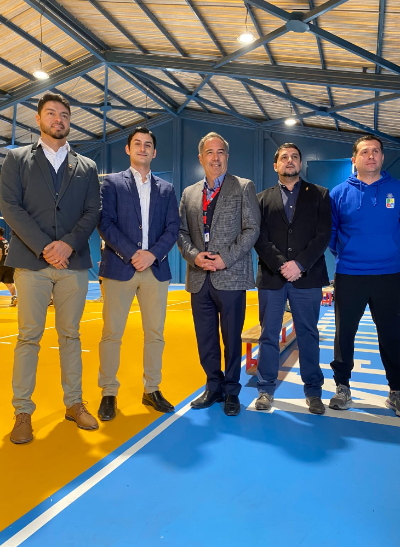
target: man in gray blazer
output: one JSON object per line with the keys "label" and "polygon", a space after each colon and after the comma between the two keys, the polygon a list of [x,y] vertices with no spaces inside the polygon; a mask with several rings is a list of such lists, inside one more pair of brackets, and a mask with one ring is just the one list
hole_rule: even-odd
{"label": "man in gray blazer", "polygon": [[[205,178],[184,190],[180,206],[181,225],[178,244],[183,257],[188,263],[185,289],[191,293],[192,310],[201,364],[207,375],[207,383],[205,393],[190,404],[195,409],[206,408],[217,402],[225,400],[224,411],[227,416],[236,416],[240,411],[239,393],[241,388],[240,375],[242,350],[241,336],[245,315],[247,289],[255,288],[251,250],[259,235],[260,211],[253,182],[227,173],[229,146],[225,139],[216,133],[209,133],[199,142],[199,160],[205,171]],[[219,333],[220,325],[224,344],[225,374],[221,369],[221,351]]]}
{"label": "man in gray blazer", "polygon": [[0,206],[2,215],[13,230],[6,264],[15,268],[15,281],[18,293],[18,321],[19,333],[15,353],[13,376],[13,405],[15,409],[16,419],[10,439],[15,444],[27,443],[33,439],[31,417],[36,407],[31,398],[35,385],[40,342],[45,326],[47,307],[53,293],[61,367],[61,379],[66,409],[65,419],[75,421],[81,429],[98,429],[98,423],[82,403],[82,366],[79,327],[88,287],[88,269],[92,266],[88,241],[98,222],[100,206],[99,185],[95,163],[73,151],[66,140],[70,129],[70,105],[61,95],[46,93],[39,101],[36,119],[41,131],[41,137],[35,144],[9,151],[3,165],[0,187]]}

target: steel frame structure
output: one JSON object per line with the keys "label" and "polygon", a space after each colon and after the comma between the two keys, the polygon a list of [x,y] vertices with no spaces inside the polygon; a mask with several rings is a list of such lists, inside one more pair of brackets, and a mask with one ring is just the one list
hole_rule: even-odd
{"label": "steel frame structure", "polygon": [[[340,122],[384,138],[393,147],[400,147],[400,139],[378,130],[378,104],[400,98],[400,66],[382,57],[385,19],[385,0],[380,0],[376,55],[323,29],[318,23],[318,17],[345,3],[348,0],[329,0],[315,8],[313,0],[309,0],[309,11],[290,13],[265,0],[243,0],[258,36],[257,40],[229,54],[208,24],[195,0],[185,0],[221,56],[211,61],[191,57],[154,14],[143,0],[133,0],[174,48],[179,56],[154,55],[129,31],[108,12],[99,0],[86,0],[118,31],[129,41],[136,51],[129,52],[113,50],[55,0],[24,0],[27,5],[39,12],[87,51],[87,55],[71,63],[0,14],[0,22],[57,61],[62,66],[51,73],[49,80],[39,81],[21,68],[0,57],[0,63],[28,80],[26,84],[8,92],[0,92],[0,111],[19,104],[32,109],[35,101],[31,98],[49,89],[57,90],[69,99],[72,106],[81,108],[103,121],[103,133],[97,135],[75,124],[74,128],[90,138],[81,149],[114,141],[119,134],[121,139],[128,129],[106,115],[110,110],[135,112],[154,123],[177,118],[209,119],[208,107],[224,113],[224,123],[235,125],[240,124],[269,134],[273,128],[288,131],[282,127],[283,118],[271,119],[254,90],[280,98],[291,104],[298,121],[315,116],[324,116],[333,119],[338,133]],[[278,37],[290,32],[302,33],[306,31],[315,36],[320,59],[321,69],[304,68],[278,65],[268,45]],[[327,69],[322,44],[324,40],[375,64],[375,73],[360,73]],[[242,115],[221,92],[212,80],[214,76],[221,76],[239,81],[260,112],[260,119],[253,119]],[[110,70],[151,99],[160,108],[136,106],[108,88],[108,75]],[[57,88],[63,84],[80,76],[104,94],[103,103],[82,103]],[[322,107],[294,96],[289,89],[290,82],[325,87],[330,106]],[[340,105],[333,104],[331,86],[339,88],[356,88],[375,92],[373,98]],[[339,114],[344,111],[374,104],[374,125],[370,127]],[[255,10],[261,10],[282,20],[284,24],[264,35]],[[246,64],[237,60],[245,54],[263,46],[271,65]],[[195,89],[189,90],[173,72],[186,72],[200,75],[202,79]],[[91,77],[89,72],[104,66],[105,74],[104,85]],[[206,87],[216,95],[224,106],[201,94]],[[180,105],[168,94],[169,89],[184,96]],[[266,80],[280,82],[282,92],[261,82]],[[205,112],[187,111],[191,102],[196,102]],[[168,81],[147,72],[153,69],[160,69]],[[291,133],[307,132],[308,127],[295,127]],[[106,134],[107,123],[118,130]],[[339,140],[348,138],[341,131]],[[15,119],[14,126],[24,126]],[[392,74],[380,72],[383,67]],[[305,108],[308,112],[300,112],[299,107]],[[309,134],[315,134],[316,129],[310,129]],[[34,133],[38,130],[24,127]],[[2,121],[11,121],[1,116]],[[149,114],[157,115],[150,119]]]}

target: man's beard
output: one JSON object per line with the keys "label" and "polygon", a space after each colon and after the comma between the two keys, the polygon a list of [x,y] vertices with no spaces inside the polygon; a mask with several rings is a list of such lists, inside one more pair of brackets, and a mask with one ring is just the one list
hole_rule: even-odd
{"label": "man's beard", "polygon": [[68,136],[69,132],[70,132],[70,128],[66,129],[54,129],[50,126],[51,127],[43,125],[45,124],[40,123],[40,128],[43,133],[55,139],[60,140],[61,140]]}
{"label": "man's beard", "polygon": [[285,171],[283,174],[283,176],[288,177],[296,177],[300,174],[300,170],[298,171],[289,172]]}

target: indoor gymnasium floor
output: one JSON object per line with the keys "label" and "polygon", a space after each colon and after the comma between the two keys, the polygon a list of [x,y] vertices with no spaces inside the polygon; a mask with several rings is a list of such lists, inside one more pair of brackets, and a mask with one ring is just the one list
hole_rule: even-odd
{"label": "indoor gymnasium floor", "polygon": [[[368,311],[362,319],[356,342],[356,364],[352,382],[353,410],[338,412],[328,410],[325,416],[310,415],[305,407],[295,342],[281,356],[280,382],[273,412],[255,412],[256,379],[242,373],[241,414],[238,418],[226,417],[218,404],[204,411],[190,410],[189,402],[203,391],[204,375],[199,363],[188,294],[183,290],[170,290],[166,325],[162,391],[178,410],[174,415],[162,415],[141,404],[142,334],[138,305],[134,301],[123,341],[117,419],[100,425],[99,431],[86,433],[64,419],[53,308],[49,308],[34,396],[38,408],[33,416],[34,442],[17,447],[8,440],[12,426],[11,387],[12,359],[17,330],[17,309],[7,307],[10,298],[5,291],[0,291],[0,359],[2,375],[0,398],[0,546],[55,547],[150,547],[162,545],[167,547],[312,546],[336,547],[346,542],[354,547],[398,544],[397,495],[399,490],[400,418],[383,406],[388,388],[379,356],[375,326]],[[95,415],[101,395],[97,386],[98,344],[101,332],[101,304],[90,301],[98,296],[98,284],[91,283],[81,328],[84,369],[84,398]],[[332,358],[334,327],[333,307],[321,307],[321,363],[326,377],[323,396],[327,402],[335,390],[329,363]],[[245,329],[258,322],[257,292],[248,292]]]}

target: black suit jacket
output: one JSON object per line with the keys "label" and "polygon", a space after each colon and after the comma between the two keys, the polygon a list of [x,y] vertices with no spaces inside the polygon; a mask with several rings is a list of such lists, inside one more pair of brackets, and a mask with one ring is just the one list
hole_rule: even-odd
{"label": "black suit jacket", "polygon": [[297,288],[315,288],[327,285],[329,281],[324,254],[330,240],[331,232],[331,209],[329,193],[328,189],[302,180],[292,222],[289,224],[284,208],[279,184],[258,194],[262,219],[259,239],[256,243],[255,248],[259,256],[259,264],[256,284],[259,289],[281,289],[286,281],[279,269],[286,261],[297,260],[305,270],[301,278],[292,284]]}

